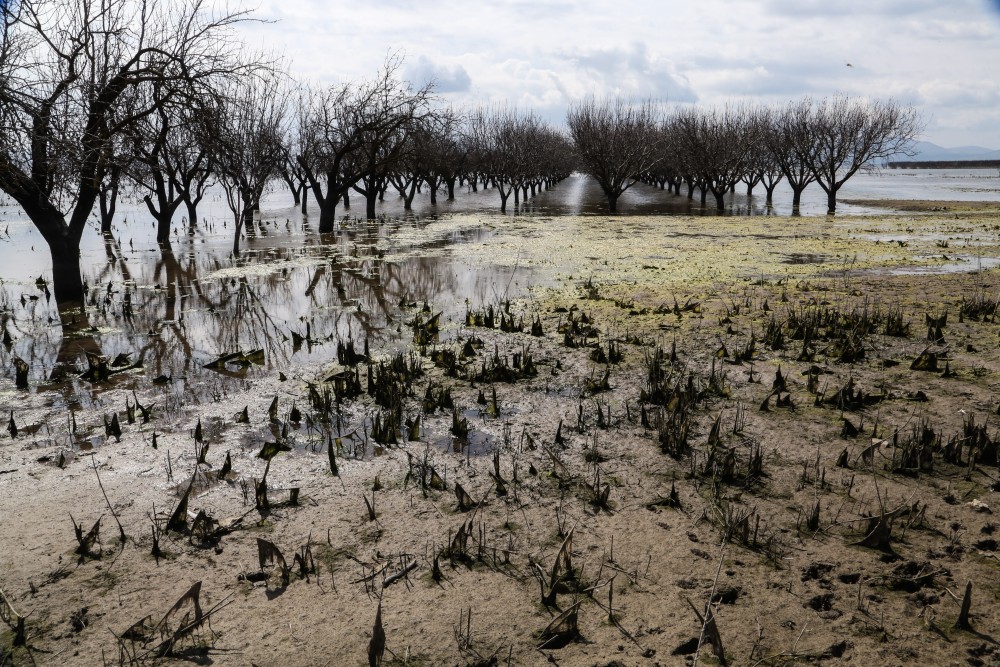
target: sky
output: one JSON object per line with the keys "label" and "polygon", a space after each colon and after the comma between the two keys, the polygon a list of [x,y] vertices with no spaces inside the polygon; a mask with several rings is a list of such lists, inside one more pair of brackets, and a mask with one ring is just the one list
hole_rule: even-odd
{"label": "sky", "polygon": [[662,99],[670,103],[710,106],[742,101],[772,104],[808,96],[819,98],[834,94],[887,98],[917,107],[926,125],[921,139],[948,147],[975,145],[1000,150],[1000,0],[702,0],[697,3],[674,0],[380,0],[347,3],[342,0],[259,0],[255,16],[266,21],[242,27],[249,44],[282,54],[295,78],[328,84],[372,77],[393,52],[404,56],[403,75],[417,85],[433,78],[440,101],[458,106],[500,103],[532,108],[548,120],[562,122],[567,105],[588,95]]}

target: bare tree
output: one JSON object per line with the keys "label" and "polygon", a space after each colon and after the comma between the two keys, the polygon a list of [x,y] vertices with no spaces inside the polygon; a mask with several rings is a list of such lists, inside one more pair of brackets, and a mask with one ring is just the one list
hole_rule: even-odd
{"label": "bare tree", "polygon": [[462,116],[451,108],[437,110],[421,124],[419,132],[414,135],[414,146],[419,176],[428,186],[432,205],[436,204],[437,193],[441,187],[446,187],[448,201],[454,200],[455,184],[460,173],[466,168],[469,149],[469,145],[461,134]]}
{"label": "bare tree", "polygon": [[308,94],[301,150],[297,160],[303,169],[320,211],[319,232],[326,233],[333,231],[337,203],[365,176],[373,177],[388,171],[400,157],[416,117],[426,113],[431,91],[429,87],[414,90],[396,77],[401,61],[392,57],[373,80],[331,88]]}
{"label": "bare tree", "polygon": [[811,167],[811,157],[815,140],[814,134],[815,126],[812,117],[811,102],[808,98],[797,102],[793,102],[780,111],[771,110],[762,128],[762,136],[769,153],[784,175],[793,193],[792,209],[794,216],[798,214],[803,190],[811,183],[815,181],[815,174]]}
{"label": "bare tree", "polygon": [[294,114],[290,114],[290,120],[283,132],[283,143],[285,155],[279,168],[279,174],[293,195],[293,204],[300,207],[303,214],[307,213],[308,187],[305,171],[295,157],[302,152],[301,143],[301,126],[298,121],[301,117],[302,104],[300,99],[296,104]]}
{"label": "bare tree", "polygon": [[555,132],[533,112],[504,107],[478,109],[470,115],[467,127],[470,156],[475,156],[476,165],[484,181],[495,185],[501,198],[501,212],[506,212],[508,200],[513,193],[516,206],[520,203],[521,191],[528,188],[543,173],[545,162],[553,157],[549,153]]}
{"label": "bare tree", "polygon": [[747,186],[746,195],[751,198],[755,185],[762,184],[766,193],[766,204],[769,208],[772,204],[774,190],[784,177],[784,173],[768,147],[766,133],[771,130],[772,114],[770,109],[757,107],[751,110],[751,116],[750,120],[754,128],[754,134],[757,139],[750,148],[747,158],[747,167],[742,180]]}
{"label": "bare tree", "polygon": [[112,230],[112,223],[117,207],[118,198],[123,184],[126,180],[125,176],[133,161],[125,151],[114,148],[116,159],[111,162],[99,188],[99,204],[101,227],[101,233],[106,236],[110,235]]}
{"label": "bare tree", "polygon": [[813,142],[808,163],[817,182],[827,194],[829,214],[835,214],[837,193],[846,181],[861,169],[871,170],[880,167],[879,163],[895,155],[913,155],[912,147],[922,128],[919,116],[913,107],[904,106],[893,100],[866,100],[840,95],[821,101],[813,111]]}
{"label": "bare tree", "polygon": [[63,306],[83,304],[84,290],[80,270],[79,246],[86,224],[113,163],[113,141],[127,128],[156,111],[164,98],[131,93],[156,84],[172,90],[173,97],[193,94],[221,74],[235,74],[247,68],[231,58],[234,41],[232,26],[246,17],[243,13],[214,12],[206,0],[188,0],[176,3],[163,0],[21,0],[0,4],[2,31],[0,38],[0,188],[18,202],[48,244],[53,264],[53,289],[57,302]]}
{"label": "bare tree", "polygon": [[[130,162],[129,176],[144,194],[143,200],[156,223],[156,241],[163,247],[168,246],[170,229],[174,214],[182,204],[186,204],[190,226],[197,222],[197,205],[203,196],[209,173],[208,131],[205,126],[211,114],[211,100],[186,97],[182,100],[164,101],[156,105],[156,111],[139,121],[127,131],[129,151],[133,158]],[[154,86],[152,95],[161,95],[161,91]]]}
{"label": "bare tree", "polygon": [[700,110],[694,128],[697,146],[700,152],[697,170],[716,200],[716,209],[721,212],[724,208],[724,197],[746,173],[750,152],[758,139],[749,108],[745,106],[728,106],[722,109]]}
{"label": "bare tree", "polygon": [[274,72],[262,74],[231,82],[224,94],[218,98],[216,110],[207,128],[213,148],[212,157],[217,179],[225,191],[227,203],[232,213],[235,227],[233,253],[238,256],[240,252],[240,238],[245,225],[253,223],[254,212],[259,210],[259,204],[268,183],[277,176],[286,154],[282,131],[288,109],[287,96],[282,73]]}
{"label": "bare tree", "polygon": [[693,107],[685,107],[674,111],[666,125],[673,148],[671,153],[676,162],[676,169],[681,175],[682,180],[687,183],[687,198],[693,200],[693,192],[696,187],[701,191],[700,204],[704,206],[707,199],[708,185],[705,176],[705,160],[706,148],[703,143],[705,135],[700,131],[701,119],[701,111]]}
{"label": "bare tree", "polygon": [[583,169],[597,180],[608,199],[610,212],[617,213],[617,202],[622,193],[636,183],[642,175],[655,167],[660,156],[659,146],[662,136],[660,132],[661,115],[654,101],[632,102],[618,98],[599,101],[592,98],[569,107],[567,115],[567,124],[579,155]]}

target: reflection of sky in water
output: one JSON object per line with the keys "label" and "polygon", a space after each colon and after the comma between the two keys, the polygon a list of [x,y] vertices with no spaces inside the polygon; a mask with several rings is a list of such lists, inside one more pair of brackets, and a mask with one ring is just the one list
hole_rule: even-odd
{"label": "reflection of sky in water", "polygon": [[[242,381],[244,373],[225,375],[201,369],[218,355],[238,350],[264,349],[268,370],[288,370],[307,362],[323,363],[336,359],[337,340],[353,339],[360,351],[367,336],[376,346],[408,337],[413,310],[399,310],[400,301],[424,303],[446,312],[446,328],[463,317],[466,297],[475,305],[494,301],[494,294],[504,290],[510,273],[464,266],[448,253],[419,256],[415,253],[388,262],[382,259],[390,235],[420,236],[413,222],[384,225],[358,224],[337,232],[324,244],[315,233],[304,231],[295,213],[290,208],[265,217],[266,234],[247,239],[240,260],[230,257],[230,238],[224,229],[173,242],[173,253],[162,254],[152,242],[152,230],[123,228],[121,243],[104,244],[96,232],[87,233],[83,249],[84,277],[90,288],[90,322],[101,334],[85,337],[71,350],[55,322],[56,312],[34,280],[50,274],[47,248],[27,221],[9,222],[11,240],[0,242],[0,265],[7,266],[0,289],[0,316],[16,340],[12,352],[0,349],[0,361],[7,375],[12,354],[30,361],[33,380],[49,377],[58,363],[83,364],[81,349],[91,349],[111,358],[122,352],[144,360],[146,382],[159,375],[193,378],[213,386]],[[434,243],[421,244],[425,250],[482,238],[483,229],[457,229],[438,235]],[[170,385],[178,394],[187,390],[187,382]],[[132,318],[124,317],[126,300],[132,304]],[[295,334],[312,338],[296,345]],[[250,377],[261,371],[252,367],[244,374]]]}
{"label": "reflection of sky in water", "polygon": [[[31,224],[0,195],[0,317],[17,341],[10,352],[0,348],[0,363],[8,375],[12,354],[30,360],[34,380],[48,377],[59,361],[83,362],[79,348],[89,344],[110,358],[122,352],[145,358],[144,382],[158,375],[195,377],[225,393],[226,383],[243,381],[204,370],[200,367],[223,352],[264,348],[270,371],[336,359],[336,340],[351,338],[361,347],[366,336],[382,343],[409,336],[405,322],[413,312],[399,312],[399,301],[429,301],[434,310],[445,310],[445,326],[453,330],[464,313],[466,298],[475,306],[496,301],[508,286],[509,271],[469,266],[461,261],[460,244],[479,242],[492,233],[472,220],[468,225],[436,224],[428,236],[427,215],[498,211],[500,197],[494,189],[472,193],[458,187],[456,201],[430,206],[425,192],[415,203],[414,215],[425,220],[376,225],[354,223],[323,241],[308,220],[305,225],[283,188],[267,195],[262,229],[243,243],[244,254],[238,261],[230,256],[232,227],[224,202],[217,194],[202,205],[200,213],[209,220],[190,237],[177,219],[172,253],[163,255],[154,243],[155,231],[146,211],[134,203],[121,204],[115,243],[105,244],[97,231],[96,219],[85,235],[81,253],[94,311],[90,323],[102,332],[70,350],[61,337],[54,310],[34,281],[51,275],[48,248]],[[1000,200],[1000,179],[993,171],[899,171],[856,175],[841,191],[842,198]],[[520,212],[541,215],[600,215],[606,205],[597,184],[576,175],[537,196]],[[700,213],[696,202],[639,184],[619,200],[623,214]],[[805,191],[802,209],[805,215],[824,215],[826,203],[823,191],[814,185]],[[765,214],[762,197],[728,196],[736,214]],[[790,191],[780,187],[775,194],[774,214],[789,213]],[[403,214],[397,198],[388,193],[378,212],[391,216]],[[308,327],[315,344],[292,345],[293,332],[304,336]],[[513,286],[511,297],[531,278],[522,267]],[[352,209],[337,213],[362,214],[364,202],[355,196]],[[844,214],[875,211],[845,204],[840,209]],[[790,264],[817,261],[814,257],[788,256]],[[126,297],[132,302],[133,318],[123,317]]]}

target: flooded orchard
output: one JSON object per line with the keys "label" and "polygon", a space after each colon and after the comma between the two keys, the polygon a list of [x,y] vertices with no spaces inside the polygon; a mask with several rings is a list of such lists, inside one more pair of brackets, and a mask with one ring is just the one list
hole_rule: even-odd
{"label": "flooded orchard", "polygon": [[[833,217],[652,215],[663,193],[643,185],[621,201],[627,215],[610,217],[590,211],[584,177],[572,176],[512,215],[492,214],[494,192],[467,193],[443,212],[365,221],[346,217],[327,235],[274,194],[233,257],[232,226],[217,210],[161,248],[131,221],[105,239],[90,233],[83,249],[87,308],[64,324],[49,297],[48,254],[11,206],[4,209],[0,408],[10,422],[0,445],[0,568],[4,597],[0,663],[131,664],[197,662],[212,664],[364,664],[374,637],[384,636],[387,665],[648,665],[692,662],[702,631],[714,633],[698,659],[765,665],[847,660],[866,665],[993,654],[985,638],[997,632],[994,504],[1000,460],[996,421],[999,371],[996,264],[1000,255],[1000,208],[983,202],[912,202],[909,211],[882,211],[864,202]],[[15,359],[27,362],[26,388],[20,388]]]}

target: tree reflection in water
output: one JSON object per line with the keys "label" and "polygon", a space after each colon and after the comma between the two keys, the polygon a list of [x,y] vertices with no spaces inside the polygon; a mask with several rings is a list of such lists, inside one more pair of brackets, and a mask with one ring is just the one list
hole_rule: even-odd
{"label": "tree reflection in water", "polygon": [[[3,284],[0,316],[15,340],[11,350],[0,350],[5,375],[10,374],[13,355],[28,361],[33,386],[59,390],[69,407],[98,403],[102,388],[79,379],[89,353],[112,359],[123,353],[143,364],[143,371],[112,382],[140,388],[158,378],[165,379],[164,400],[179,405],[204,401],[262,373],[284,370],[300,364],[321,365],[336,358],[337,340],[389,344],[408,335],[400,302],[428,302],[448,316],[461,317],[466,299],[479,304],[490,299],[496,284],[505,284],[509,274],[500,275],[490,268],[472,269],[452,259],[448,246],[481,239],[490,232],[479,228],[446,234],[407,248],[406,257],[387,261],[385,252],[401,229],[411,234],[427,224],[413,220],[350,223],[320,238],[300,218],[259,222],[238,259],[228,255],[228,232],[201,228],[196,236],[178,236],[170,246],[138,248],[105,234],[102,250],[84,257],[84,279],[88,286],[86,311],[58,313],[39,291],[20,303],[20,285]],[[204,365],[224,353],[264,349],[264,366],[225,371],[204,369]]]}

